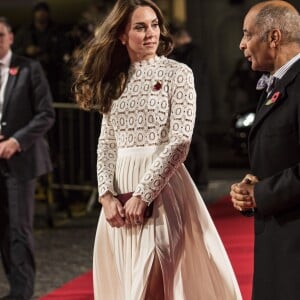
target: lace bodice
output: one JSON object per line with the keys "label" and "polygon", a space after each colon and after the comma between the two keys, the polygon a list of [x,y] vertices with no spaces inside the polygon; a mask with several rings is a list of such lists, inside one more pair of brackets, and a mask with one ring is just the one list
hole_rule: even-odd
{"label": "lace bodice", "polygon": [[113,102],[110,113],[104,115],[99,140],[97,154],[97,168],[99,195],[103,195],[107,190],[115,194],[115,190],[113,185],[118,149],[123,148],[157,146],[163,146],[161,151],[141,180],[134,191],[134,195],[140,195],[144,201],[150,203],[155,199],[180,164],[185,160],[192,135],[195,117],[196,96],[194,86],[194,80],[192,72],[187,66],[170,59],[158,56],[147,61],[141,61],[130,66],[127,85],[121,96]]}

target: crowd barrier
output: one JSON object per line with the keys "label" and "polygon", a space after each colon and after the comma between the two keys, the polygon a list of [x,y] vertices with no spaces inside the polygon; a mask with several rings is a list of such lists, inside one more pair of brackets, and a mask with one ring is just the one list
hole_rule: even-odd
{"label": "crowd barrier", "polygon": [[49,189],[46,193],[50,207],[54,200],[62,201],[69,197],[79,197],[83,194],[76,192],[83,192],[85,195],[88,194],[88,198],[85,211],[89,212],[97,199],[96,157],[97,144],[100,130],[101,115],[96,112],[88,112],[81,109],[74,103],[59,103],[54,103],[54,107],[56,112],[56,121],[53,127],[48,133],[48,138],[52,160],[54,167],[53,171],[48,177],[48,187]]}

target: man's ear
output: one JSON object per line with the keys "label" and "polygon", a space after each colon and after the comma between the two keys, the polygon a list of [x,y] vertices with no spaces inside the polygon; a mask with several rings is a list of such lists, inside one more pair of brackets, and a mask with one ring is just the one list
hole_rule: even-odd
{"label": "man's ear", "polygon": [[279,29],[275,29],[270,32],[270,45],[272,48],[276,48],[280,43],[282,39],[282,35],[280,30]]}
{"label": "man's ear", "polygon": [[9,39],[10,37],[10,45],[12,45],[14,41],[14,35],[11,31],[9,35],[10,35]]}

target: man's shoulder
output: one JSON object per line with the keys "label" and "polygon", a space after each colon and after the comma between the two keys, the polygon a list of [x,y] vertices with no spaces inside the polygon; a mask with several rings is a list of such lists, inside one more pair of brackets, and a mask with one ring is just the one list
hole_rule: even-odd
{"label": "man's shoulder", "polygon": [[13,53],[12,58],[12,64],[16,66],[24,65],[25,66],[39,65],[40,64],[37,60],[27,57],[17,54]]}
{"label": "man's shoulder", "polygon": [[283,86],[291,85],[289,84],[295,82],[296,82],[296,87],[299,88],[300,88],[299,84],[300,76],[300,59],[298,59],[290,68],[282,78],[281,80],[280,80]]}

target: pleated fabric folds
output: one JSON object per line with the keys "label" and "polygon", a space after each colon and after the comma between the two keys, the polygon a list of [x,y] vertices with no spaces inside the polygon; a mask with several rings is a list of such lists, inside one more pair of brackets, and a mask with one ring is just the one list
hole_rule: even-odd
{"label": "pleated fabric folds", "polygon": [[[235,275],[226,252],[201,196],[186,169],[182,163],[175,173],[154,202],[153,216],[140,226],[116,228],[112,228],[106,221],[103,212],[101,212],[95,239],[93,273],[94,271],[94,300],[150,300],[145,298],[147,283],[155,255],[159,258],[163,274],[165,294],[165,300],[237,300],[242,299]],[[162,146],[128,148],[119,149],[117,158],[115,180],[115,186],[118,193],[132,192],[145,172],[161,150]]]}

